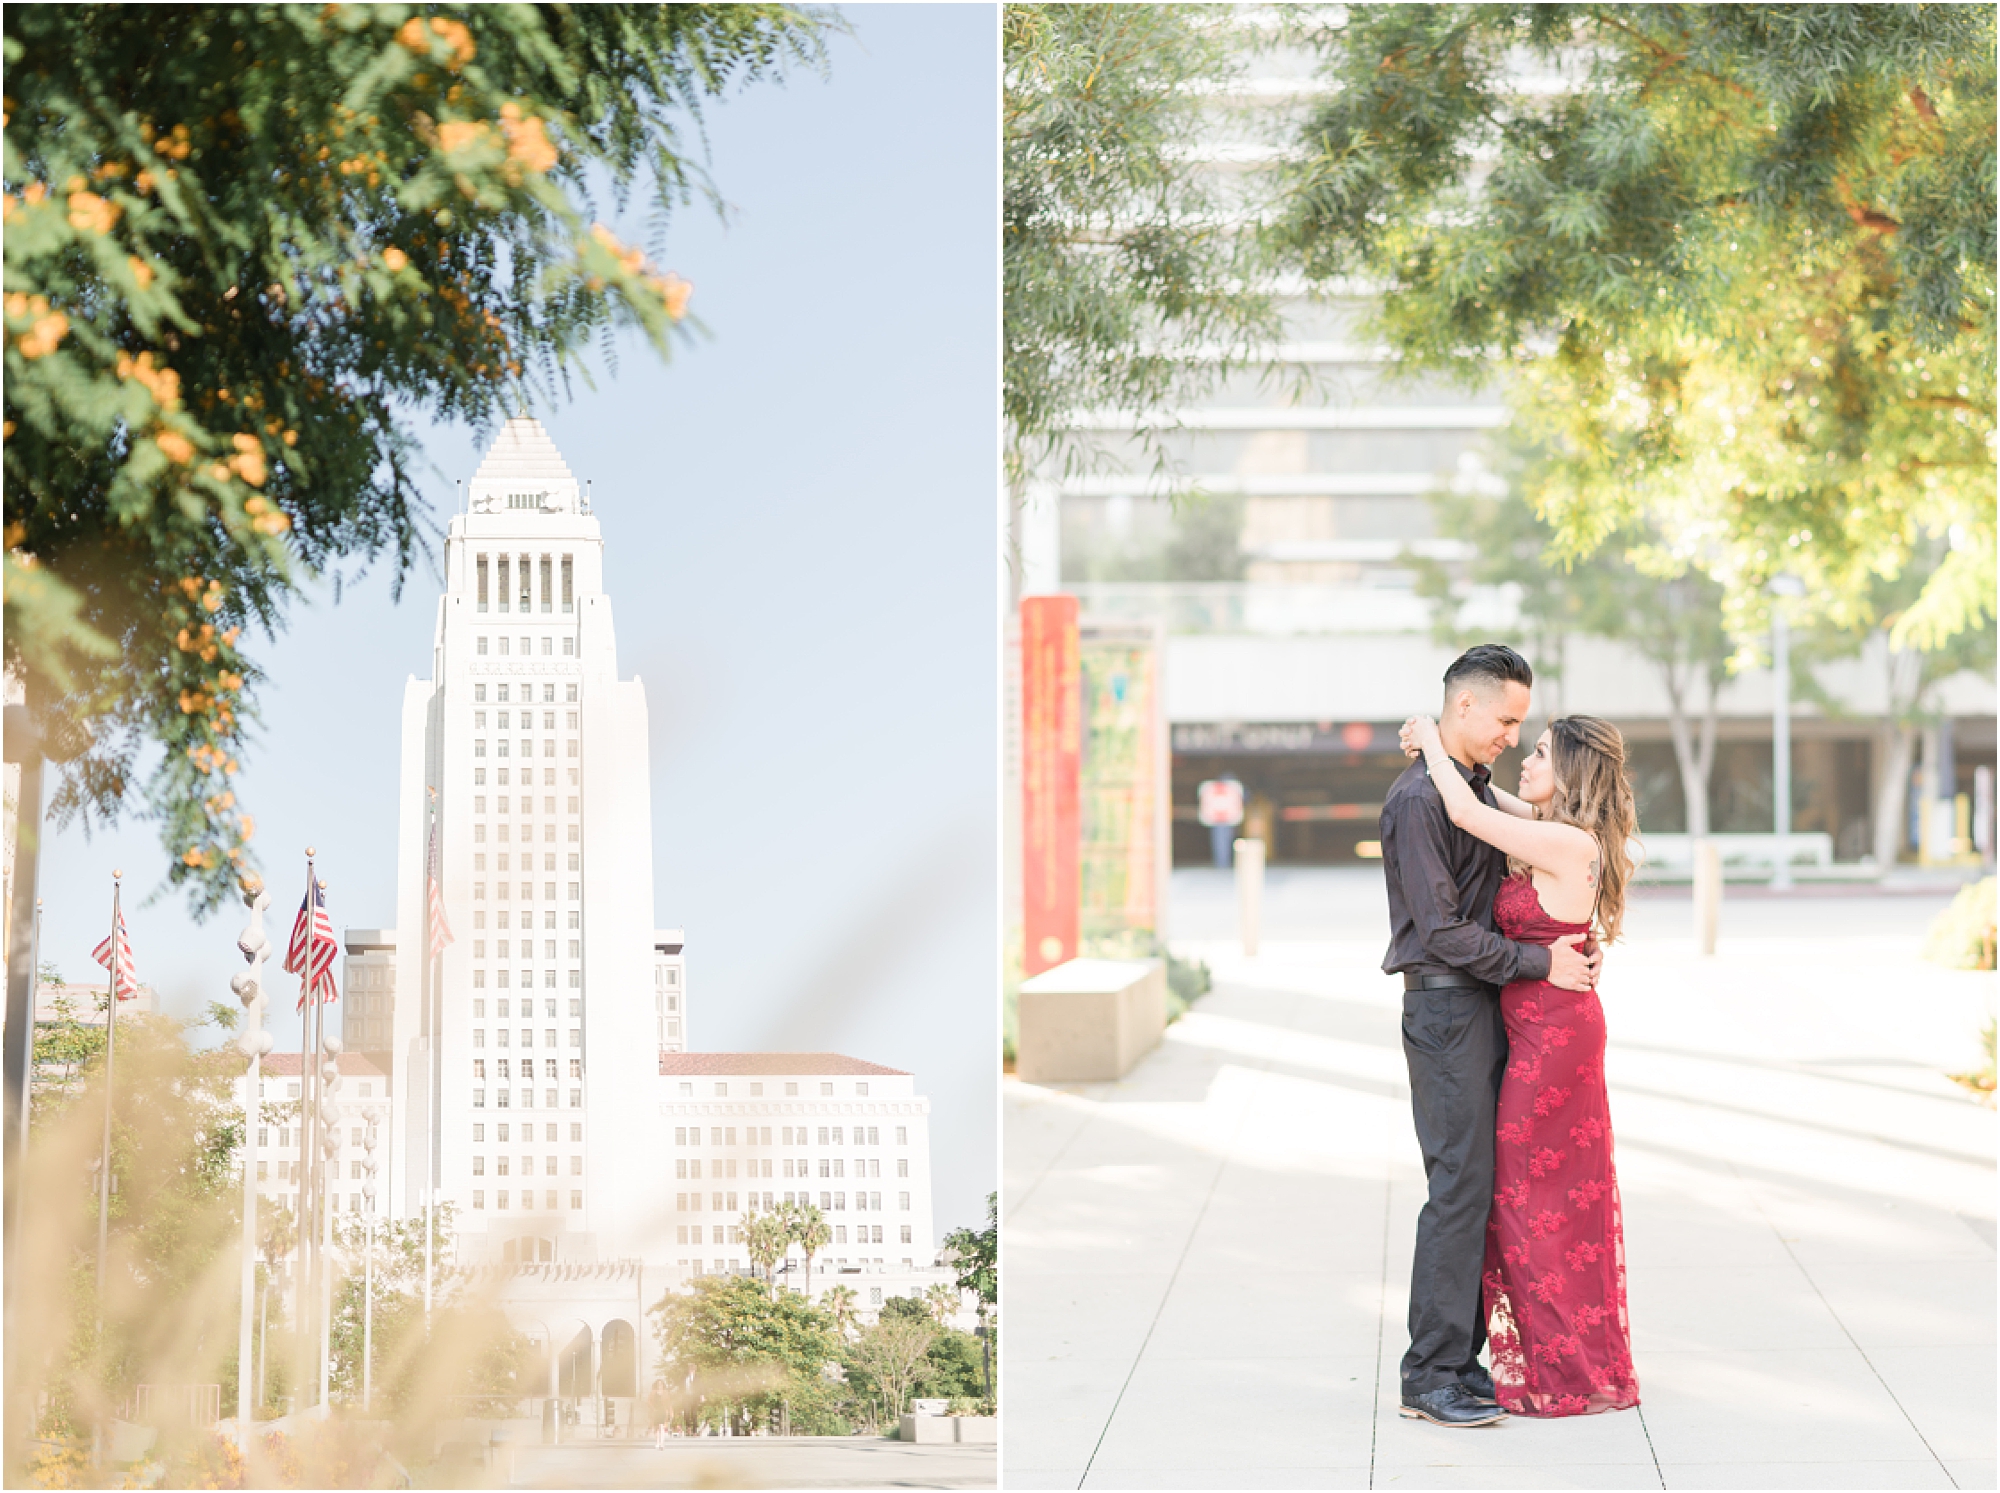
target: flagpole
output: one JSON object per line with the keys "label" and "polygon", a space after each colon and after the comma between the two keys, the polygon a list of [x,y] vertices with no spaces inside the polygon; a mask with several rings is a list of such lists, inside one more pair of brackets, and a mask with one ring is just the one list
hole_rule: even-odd
{"label": "flagpole", "polygon": [[[100,1187],[96,1274],[96,1307],[95,1342],[98,1353],[102,1355],[108,1240],[108,1210],[111,1178],[112,1102],[113,1065],[115,1054],[115,1022],[120,964],[122,915],[120,898],[122,871],[114,869],[114,893],[109,946],[106,1023],[104,1124],[100,1168]],[[100,1460],[102,1449],[101,1415],[94,1441],[93,1462]]]}
{"label": "flagpole", "polygon": [[320,1345],[319,1364],[314,1376],[320,1397],[316,1407],[321,1418],[327,1415],[324,1293],[329,1267],[330,1225],[328,1149],[328,1121],[325,1111],[328,1089],[324,1067],[327,1060],[324,1003],[312,985],[313,952],[322,893],[316,877],[309,883],[306,956],[308,989],[314,1037],[315,1102],[313,1146],[315,1227],[313,1294],[316,1336]]}
{"label": "flagpole", "polygon": [[301,915],[305,925],[305,951],[298,973],[301,980],[301,1085],[298,1136],[300,1152],[299,1185],[298,1270],[294,1285],[295,1309],[295,1412],[304,1408],[306,1355],[309,1350],[313,1265],[316,1254],[315,1151],[316,1108],[310,999],[314,872],[314,846],[306,850],[308,875],[306,895]]}

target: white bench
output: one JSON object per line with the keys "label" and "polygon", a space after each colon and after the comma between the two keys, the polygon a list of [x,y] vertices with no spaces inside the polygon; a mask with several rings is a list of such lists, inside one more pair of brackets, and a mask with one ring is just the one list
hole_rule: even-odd
{"label": "white bench", "polygon": [[[1642,833],[1634,856],[1643,855],[1642,873],[1691,874],[1693,866],[1693,837],[1683,833]],[[1707,837],[1717,846],[1723,867],[1774,867],[1779,855],[1780,837],[1773,833],[1725,833]],[[1787,860],[1793,865],[1830,866],[1834,859],[1834,837],[1824,832],[1798,832],[1784,837]]]}

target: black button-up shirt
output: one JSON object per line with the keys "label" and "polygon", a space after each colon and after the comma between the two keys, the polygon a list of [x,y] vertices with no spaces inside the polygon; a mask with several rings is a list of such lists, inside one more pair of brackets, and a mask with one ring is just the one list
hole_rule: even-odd
{"label": "black button-up shirt", "polygon": [[[1546,946],[1513,943],[1497,934],[1493,910],[1495,895],[1505,873],[1505,854],[1453,824],[1421,758],[1400,775],[1387,796],[1379,823],[1393,936],[1383,966],[1386,973],[1461,974],[1498,986],[1518,980],[1546,979],[1551,953]],[[1484,803],[1495,806],[1486,766],[1470,770],[1453,761]]]}

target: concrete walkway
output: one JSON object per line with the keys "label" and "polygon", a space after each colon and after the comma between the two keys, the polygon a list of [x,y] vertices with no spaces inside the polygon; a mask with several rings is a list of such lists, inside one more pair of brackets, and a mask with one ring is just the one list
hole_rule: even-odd
{"label": "concrete walkway", "polygon": [[1400,986],[1378,972],[1386,922],[1378,871],[1274,872],[1261,957],[1235,952],[1227,876],[1183,871],[1173,884],[1178,949],[1210,960],[1217,986],[1124,1083],[1056,1088],[1006,1085],[1002,1481],[1009,1488],[1992,1488],[1995,1484],[1995,1116],[1941,1075],[1977,1062],[1976,1030],[1993,1009],[1994,976],[1939,970],[1916,959],[1922,932],[1948,893],[1732,897],[1717,958],[1693,953],[1687,892],[1644,894],[1607,962],[1608,1071],[1626,1216],[1630,1303],[1643,1406],[1622,1414],[1451,1432],[1397,1416],[1409,1264],[1422,1186],[1399,1038]]}
{"label": "concrete walkway", "polygon": [[996,1485],[996,1449],[990,1445],[922,1445],[875,1437],[673,1438],[665,1451],[654,1451],[651,1442],[578,1442],[550,1447],[530,1444],[506,1453],[469,1483],[455,1482],[449,1485],[539,1488],[681,1488],[810,1489],[885,1488],[990,1489]]}

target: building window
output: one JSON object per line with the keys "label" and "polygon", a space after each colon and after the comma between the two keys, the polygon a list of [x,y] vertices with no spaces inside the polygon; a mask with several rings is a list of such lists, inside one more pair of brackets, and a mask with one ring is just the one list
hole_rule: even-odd
{"label": "building window", "polygon": [[473,755],[477,758],[483,758],[486,754],[485,748],[486,742],[482,739],[476,739],[474,743],[474,750]]}
{"label": "building window", "polygon": [[485,1206],[485,1195],[482,1189],[474,1189],[472,1195],[472,1207],[477,1210],[483,1210]]}
{"label": "building window", "polygon": [[822,1097],[831,1097],[834,1093],[834,1084],[830,1082],[822,1082],[820,1085],[820,1092]]}
{"label": "building window", "polygon": [[485,1091],[481,1088],[475,1088],[472,1094],[472,1104],[474,1108],[485,1108]]}
{"label": "building window", "polygon": [[905,1245],[909,1245],[913,1242],[912,1237],[912,1225],[905,1224],[900,1227],[900,1242]]}
{"label": "building window", "polygon": [[856,1093],[858,1097],[867,1097],[869,1093],[869,1088],[867,1082],[857,1082],[856,1087]]}
{"label": "building window", "polygon": [[896,1165],[896,1176],[906,1178],[909,1176],[909,1163],[907,1158],[898,1158]]}
{"label": "building window", "polygon": [[472,1175],[476,1176],[480,1176],[484,1175],[484,1158],[481,1156],[475,1156],[472,1160]]}
{"label": "building window", "polygon": [[796,1097],[798,1094],[798,1084],[795,1082],[787,1082],[785,1085],[785,1093],[787,1097]]}
{"label": "building window", "polygon": [[496,1107],[509,1107],[511,1090],[506,1088],[501,1088],[496,1091]]}
{"label": "building window", "polygon": [[833,1242],[837,1244],[844,1245],[848,1242],[846,1225],[837,1225],[834,1229],[835,1238]]}
{"label": "building window", "polygon": [[582,1108],[582,1094],[580,1088],[572,1088],[570,1091],[570,1107],[575,1108]]}
{"label": "building window", "polygon": [[907,1144],[907,1127],[901,1126],[897,1126],[895,1132],[895,1144],[900,1145]]}
{"label": "building window", "polygon": [[910,1193],[906,1191],[898,1193],[898,1210],[906,1212],[910,1210]]}
{"label": "building window", "polygon": [[688,1160],[680,1159],[675,1162],[675,1176],[677,1180],[685,1180],[689,1177]]}
{"label": "building window", "polygon": [[486,637],[482,636],[477,638],[476,643],[476,653],[481,656],[485,656],[488,652],[488,641]]}
{"label": "building window", "polygon": [[509,1190],[498,1190],[496,1198],[496,1207],[500,1210],[506,1210],[509,1206]]}

